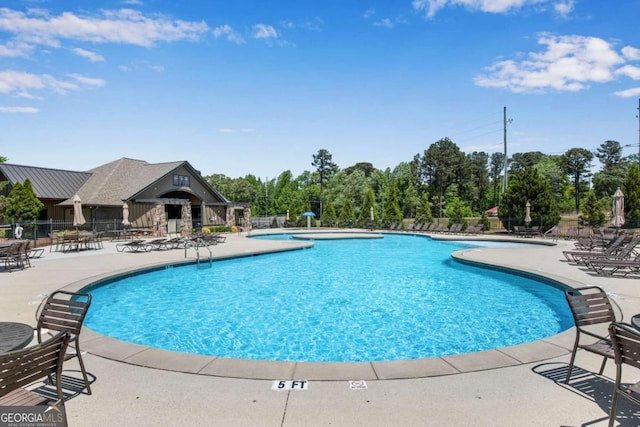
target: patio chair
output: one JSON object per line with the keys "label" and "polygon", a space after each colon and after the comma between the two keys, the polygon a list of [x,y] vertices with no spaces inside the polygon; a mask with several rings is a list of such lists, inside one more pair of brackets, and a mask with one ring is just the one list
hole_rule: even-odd
{"label": "patio chair", "polygon": [[[0,355],[0,406],[38,406],[51,403],[58,409],[63,409],[59,413],[62,418],[63,425],[68,425],[64,408],[64,397],[62,386],[61,376],[65,354],[71,334],[67,331],[62,331],[48,340],[32,347]],[[35,382],[48,377],[51,381],[52,375],[55,375],[55,382],[56,388],[55,397],[52,393],[42,394],[25,388]]]}
{"label": "patio chair", "polygon": [[126,252],[124,251],[133,252],[149,252],[152,248],[152,246],[148,244],[142,239],[137,239],[129,242],[125,243],[116,244],[116,248],[118,252]]}
{"label": "patio chair", "polygon": [[77,293],[62,291],[56,291],[43,301],[36,313],[37,323],[37,339],[39,343],[43,343],[43,337],[45,330],[54,331],[63,331],[68,330],[70,334],[69,343],[74,345],[75,353],[65,353],[65,361],[77,357],[80,366],[84,381],[87,390],[87,394],[91,394],[90,384],[81,353],[79,338],[84,320],[91,303],[91,294]]}
{"label": "patio chair", "polygon": [[595,250],[586,250],[582,251],[578,250],[566,250],[562,253],[569,262],[580,263],[584,263],[582,259],[588,258],[592,258],[597,255],[606,256],[613,255],[615,251],[619,250],[623,243],[626,237],[625,235],[622,235],[603,249],[599,251]]}
{"label": "patio chair", "polygon": [[24,263],[22,255],[22,251],[23,241],[13,241],[9,246],[5,247],[0,250],[0,261],[4,261],[4,266],[5,270],[9,270],[11,272],[12,265],[15,264],[16,268],[24,269]]}
{"label": "patio chair", "polygon": [[640,242],[640,236],[638,236],[633,238],[630,242],[625,245],[621,245],[617,251],[614,250],[613,253],[600,254],[596,253],[591,255],[587,254],[580,257],[579,263],[583,264],[590,268],[599,262],[608,260],[611,261],[628,261],[639,255],[636,248]]}
{"label": "patio chair", "polygon": [[598,258],[587,260],[587,267],[590,269],[595,271],[598,275],[611,276],[619,272],[623,272],[622,276],[626,276],[632,273],[636,273],[640,271],[640,255],[638,255],[634,258],[630,259],[620,259]]}
{"label": "patio chair", "polygon": [[444,223],[440,223],[435,226],[429,229],[429,232],[438,233],[439,233],[443,232],[444,228]]}
{"label": "patio chair", "polygon": [[609,332],[615,356],[614,358],[616,366],[616,378],[613,392],[611,410],[609,420],[609,427],[613,426],[616,414],[618,401],[618,397],[622,396],[639,406],[640,404],[640,381],[633,384],[626,385],[622,384],[623,365],[627,365],[634,368],[640,369],[640,332],[630,325],[622,323],[612,323],[609,327]]}
{"label": "patio chair", "polygon": [[29,249],[31,241],[29,240],[23,240],[22,239],[21,244],[19,251],[19,256],[21,264],[22,262],[23,267],[31,267],[29,252],[30,252],[30,249]]}
{"label": "patio chair", "polygon": [[[600,287],[594,286],[579,288],[565,290],[565,296],[573,316],[576,328],[576,336],[565,382],[567,385],[571,377],[576,355],[578,348],[588,351],[603,357],[603,361],[598,375],[602,375],[607,359],[614,357],[613,348],[610,341],[607,336],[599,333],[592,328],[594,325],[609,324],[616,321],[615,313],[612,305],[607,295]],[[595,343],[582,344],[580,340],[582,334],[598,339]]]}

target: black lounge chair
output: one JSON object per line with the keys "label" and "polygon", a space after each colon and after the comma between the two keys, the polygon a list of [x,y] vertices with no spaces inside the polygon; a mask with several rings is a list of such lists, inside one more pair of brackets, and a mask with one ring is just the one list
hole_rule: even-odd
{"label": "black lounge chair", "polygon": [[596,250],[572,251],[563,251],[563,254],[567,260],[567,261],[577,263],[584,263],[583,260],[585,258],[593,258],[597,256],[609,256],[614,254],[622,245],[626,237],[625,235],[620,235],[614,242],[610,243],[607,247],[600,251]]}
{"label": "black lounge chair", "polygon": [[143,240],[135,240],[125,243],[117,244],[116,247],[117,251],[122,252],[128,251],[129,252],[149,252],[152,248],[152,246],[148,244]]}

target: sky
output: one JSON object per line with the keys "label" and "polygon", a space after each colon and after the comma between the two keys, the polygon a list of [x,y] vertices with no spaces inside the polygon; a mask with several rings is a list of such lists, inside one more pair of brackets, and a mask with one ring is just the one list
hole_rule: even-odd
{"label": "sky", "polygon": [[186,160],[204,175],[222,174],[235,179],[249,174],[269,180],[288,170],[295,176],[314,169],[311,156],[326,148],[340,169],[365,161],[382,170],[408,162],[441,138],[450,138],[463,152],[504,152],[504,111],[506,107],[507,154],[532,151],[559,155],[576,146],[594,151],[608,139],[624,145],[623,155],[639,153],[640,35],[637,24],[640,8],[638,0],[595,1],[585,0],[280,0],[187,1],[133,0],[4,0],[0,9],[0,154],[14,164],[84,171],[123,157],[155,163]]}

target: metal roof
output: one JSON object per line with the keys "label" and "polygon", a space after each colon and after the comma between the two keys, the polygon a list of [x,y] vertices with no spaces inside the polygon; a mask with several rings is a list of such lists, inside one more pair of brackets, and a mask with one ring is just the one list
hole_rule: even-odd
{"label": "metal roof", "polygon": [[18,182],[23,183],[27,178],[31,182],[35,195],[40,199],[67,199],[72,197],[92,175],[90,172],[82,172],[18,165],[4,163],[0,163],[0,172],[12,185]]}

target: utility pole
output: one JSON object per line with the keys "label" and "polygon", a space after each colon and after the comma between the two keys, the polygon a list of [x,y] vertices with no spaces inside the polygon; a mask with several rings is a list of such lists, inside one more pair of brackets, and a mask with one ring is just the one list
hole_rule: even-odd
{"label": "utility pole", "polygon": [[639,126],[638,130],[639,136],[639,141],[638,162],[640,165],[640,99],[639,97],[638,104],[638,114],[637,116],[639,120]]}
{"label": "utility pole", "polygon": [[504,168],[503,185],[502,189],[504,194],[505,190],[506,192],[508,182],[507,179],[508,160],[507,159],[507,108],[505,105],[503,108],[503,124],[504,146]]}

